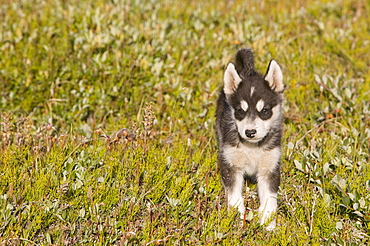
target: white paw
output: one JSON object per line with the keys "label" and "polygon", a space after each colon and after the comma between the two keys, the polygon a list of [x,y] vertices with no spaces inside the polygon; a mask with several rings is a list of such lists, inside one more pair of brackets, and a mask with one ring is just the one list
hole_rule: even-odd
{"label": "white paw", "polygon": [[273,231],[276,227],[276,219],[274,219],[269,225],[265,227],[265,230],[269,231]]}
{"label": "white paw", "polygon": [[277,201],[275,197],[271,197],[273,198],[268,199],[263,202],[261,202],[261,206],[259,208],[260,225],[265,226],[263,225],[269,224],[266,226],[266,230],[270,231],[274,229],[276,226],[276,220],[275,216],[277,208]]}
{"label": "white paw", "polygon": [[271,231],[275,229],[276,225],[276,218],[273,218],[273,216],[275,216],[276,211],[262,211],[262,213],[260,209],[260,220],[259,222],[262,226],[266,224],[267,223],[269,223],[266,227],[265,229],[268,231]]}
{"label": "white paw", "polygon": [[243,219],[244,219],[245,208],[244,204],[243,199],[242,197],[230,197],[228,202],[229,206],[232,207],[237,208],[240,214],[240,218]]}

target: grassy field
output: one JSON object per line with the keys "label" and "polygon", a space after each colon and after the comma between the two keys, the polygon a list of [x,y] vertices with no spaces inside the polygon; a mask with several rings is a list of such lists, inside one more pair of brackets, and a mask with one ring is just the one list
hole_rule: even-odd
{"label": "grassy field", "polygon": [[[242,0],[202,1],[136,0],[118,1],[0,0],[0,245],[366,245],[370,240],[370,69],[370,2],[365,0],[315,1],[284,1]],[[278,229],[269,233],[258,225],[256,186],[250,185],[246,195],[246,205],[250,210],[247,220],[241,222],[236,211],[228,209],[217,166],[217,146],[214,129],[215,102],[222,84],[223,71],[238,49],[249,46],[255,53],[257,68],[264,73],[270,59],[276,59],[283,70],[286,88],[284,108],[285,119],[282,167],[282,183],[279,194]]]}

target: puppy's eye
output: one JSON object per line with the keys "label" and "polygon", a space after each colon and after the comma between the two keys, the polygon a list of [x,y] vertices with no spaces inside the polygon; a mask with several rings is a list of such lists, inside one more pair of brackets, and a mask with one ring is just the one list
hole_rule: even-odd
{"label": "puppy's eye", "polygon": [[261,112],[261,113],[265,115],[269,113],[271,110],[270,108],[263,108]]}
{"label": "puppy's eye", "polygon": [[241,114],[245,113],[245,111],[241,108],[236,108],[236,113]]}

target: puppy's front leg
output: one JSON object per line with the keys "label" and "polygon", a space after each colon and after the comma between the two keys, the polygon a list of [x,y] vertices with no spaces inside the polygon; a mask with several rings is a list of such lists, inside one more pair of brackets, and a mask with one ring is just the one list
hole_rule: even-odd
{"label": "puppy's front leg", "polygon": [[259,212],[260,220],[260,224],[263,225],[268,222],[271,222],[267,225],[266,230],[273,230],[276,226],[276,218],[271,218],[275,215],[277,208],[277,193],[279,188],[280,178],[279,166],[277,165],[275,169],[271,172],[263,173],[259,175],[257,179],[258,185],[258,192],[260,203]]}
{"label": "puppy's front leg", "polygon": [[245,211],[244,200],[242,194],[245,181],[244,180],[244,176],[242,172],[235,171],[230,168],[226,168],[222,170],[221,169],[221,173],[224,186],[227,194],[228,200],[228,204],[229,206],[237,208],[240,214],[240,216],[243,220]]}

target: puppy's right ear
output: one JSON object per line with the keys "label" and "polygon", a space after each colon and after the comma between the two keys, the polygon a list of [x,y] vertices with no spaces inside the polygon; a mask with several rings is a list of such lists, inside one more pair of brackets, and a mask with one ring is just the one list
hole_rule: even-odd
{"label": "puppy's right ear", "polygon": [[277,62],[275,60],[271,60],[268,67],[265,77],[265,80],[268,82],[271,89],[276,92],[281,93],[284,91],[283,76],[282,70],[281,69]]}
{"label": "puppy's right ear", "polygon": [[238,74],[238,73],[233,63],[229,63],[225,71],[224,76],[224,89],[223,87],[224,92],[227,96],[233,93],[237,88],[239,84],[242,80]]}

